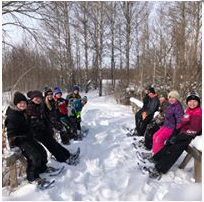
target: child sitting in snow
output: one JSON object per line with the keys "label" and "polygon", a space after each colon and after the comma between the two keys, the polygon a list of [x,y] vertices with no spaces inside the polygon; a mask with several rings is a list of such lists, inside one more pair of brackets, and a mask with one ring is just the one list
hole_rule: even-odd
{"label": "child sitting in snow", "polygon": [[68,103],[68,100],[67,100],[62,97],[62,93],[60,89],[61,88],[56,87],[54,90],[54,99],[56,103],[57,114],[57,118],[60,123],[62,123],[63,126],[65,126],[66,130],[69,135],[69,139],[76,138],[77,135],[76,135],[72,129],[72,127],[67,115],[68,113],[67,107]]}
{"label": "child sitting in snow", "polygon": [[69,119],[73,128],[73,129],[79,136],[81,133],[81,112],[83,107],[87,102],[87,96],[85,96],[81,99],[73,100],[75,99],[70,99],[68,106],[68,113]]}
{"label": "child sitting in snow", "polygon": [[46,116],[43,107],[42,103],[42,99],[43,97],[41,92],[36,90],[32,91],[28,91],[27,96],[31,99],[28,101],[27,114],[30,125],[32,131],[36,140],[42,143],[55,158],[57,161],[61,162],[65,162],[71,165],[75,165],[76,163],[74,159],[74,154],[70,153],[66,148],[62,146],[54,139],[53,135],[53,131],[47,123]]}
{"label": "child sitting in snow", "polygon": [[179,94],[177,91],[173,90],[168,95],[168,103],[165,109],[165,119],[164,124],[153,136],[153,143],[152,148],[153,154],[155,154],[163,147],[165,142],[172,134],[173,130],[179,128],[180,126],[181,120],[184,112],[181,104],[179,101]]}
{"label": "child sitting in snow", "polygon": [[40,184],[44,181],[40,178],[39,174],[45,172],[47,168],[47,155],[46,151],[43,146],[36,141],[33,136],[26,113],[27,106],[28,102],[26,98],[22,93],[18,92],[14,93],[14,97],[13,101],[8,108],[6,112],[7,117],[5,121],[5,127],[6,125],[8,140],[10,145],[10,149],[18,147],[22,153],[22,154],[27,160],[27,169],[26,167],[27,180],[31,183],[36,182]]}
{"label": "child sitting in snow", "polygon": [[79,89],[80,91],[79,86],[75,85],[74,84],[72,93],[67,95],[66,100],[68,101],[72,99],[77,100],[77,99],[81,99],[81,97],[79,93]]}
{"label": "child sitting in snow", "polygon": [[165,116],[165,110],[168,102],[167,98],[167,94],[166,92],[162,92],[159,94],[159,98],[160,104],[159,109],[158,113],[159,112],[152,120],[148,125],[146,130],[145,133],[144,138],[145,136],[145,141],[144,143],[146,148],[150,150],[152,149],[152,139],[155,132],[159,130],[162,125],[164,124]]}
{"label": "child sitting in snow", "polygon": [[65,127],[57,120],[57,116],[56,103],[53,97],[53,92],[51,88],[46,87],[45,89],[44,87],[44,96],[43,103],[45,114],[47,118],[48,125],[52,128],[57,129],[55,130],[59,131],[62,143],[65,144],[69,144],[69,135]]}
{"label": "child sitting in snow", "polygon": [[150,87],[148,90],[148,95],[149,99],[147,103],[145,108],[143,109],[139,115],[138,114],[137,112],[136,117],[136,127],[134,132],[133,135],[138,136],[144,136],[145,131],[147,126],[151,121],[153,119],[154,113],[158,110],[159,104],[159,100],[157,95],[153,87]]}

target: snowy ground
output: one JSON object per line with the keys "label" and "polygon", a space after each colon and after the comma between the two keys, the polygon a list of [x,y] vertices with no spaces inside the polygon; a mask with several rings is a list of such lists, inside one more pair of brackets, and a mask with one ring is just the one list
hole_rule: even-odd
{"label": "snowy ground", "polygon": [[[145,201],[152,200],[202,200],[202,183],[193,183],[193,161],[183,170],[179,170],[178,166],[185,154],[183,154],[176,164],[172,167],[170,171],[159,180],[149,179],[148,175],[142,174],[137,165],[137,158],[134,150],[131,145],[133,138],[125,136],[125,127],[134,128],[134,116],[130,107],[118,105],[112,97],[98,97],[98,92],[94,91],[88,94],[89,101],[83,110],[82,118],[83,120],[83,125],[89,128],[89,135],[82,141],[77,141],[65,147],[72,151],[76,150],[77,146],[81,148],[81,153],[80,162],[76,167],[61,163],[66,166],[66,170],[62,175],[57,177],[55,186],[51,189],[43,191],[38,191],[34,185],[28,184],[24,181],[14,192],[9,193],[8,189],[3,188],[2,195],[2,200],[23,201],[63,201],[74,200],[81,201],[91,200],[96,201],[100,200],[107,201],[129,200],[137,201],[141,200]],[[49,160],[49,164],[55,166],[59,166],[59,163]]]}

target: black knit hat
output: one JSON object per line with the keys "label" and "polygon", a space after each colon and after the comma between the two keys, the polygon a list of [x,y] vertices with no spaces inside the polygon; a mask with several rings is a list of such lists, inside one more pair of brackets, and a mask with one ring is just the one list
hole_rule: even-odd
{"label": "black knit hat", "polygon": [[155,89],[152,87],[151,87],[147,90],[149,90],[149,93],[151,93],[155,94]]}
{"label": "black knit hat", "polygon": [[45,87],[43,91],[44,93],[45,98],[48,94],[49,94],[53,93],[52,89],[48,87]]}
{"label": "black knit hat", "polygon": [[14,93],[14,100],[13,101],[14,105],[17,105],[19,102],[24,101],[27,103],[27,100],[25,96],[21,93],[17,91],[17,92]]}
{"label": "black knit hat", "polygon": [[191,92],[190,91],[187,95],[186,100],[187,105],[188,103],[188,101],[193,100],[199,101],[198,102],[200,106],[200,97],[198,93],[194,91]]}
{"label": "black knit hat", "polygon": [[31,100],[35,97],[38,97],[43,98],[43,96],[41,92],[37,90],[33,90],[35,91],[29,91],[27,94],[27,95]]}

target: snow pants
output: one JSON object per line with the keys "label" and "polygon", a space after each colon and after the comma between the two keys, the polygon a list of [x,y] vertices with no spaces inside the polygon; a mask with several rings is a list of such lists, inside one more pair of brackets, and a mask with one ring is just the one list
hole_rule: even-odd
{"label": "snow pants", "polygon": [[168,172],[168,171],[177,160],[183,152],[187,147],[191,141],[194,137],[184,134],[178,134],[176,137],[176,139],[175,144],[166,145],[158,152],[153,156],[153,158],[156,162],[155,166],[158,171],[164,174]]}
{"label": "snow pants", "polygon": [[153,115],[148,115],[143,121],[141,116],[141,120],[139,122],[138,120],[138,125],[136,125],[137,135],[140,136],[144,136],[146,128],[147,128],[147,126],[151,121],[153,117]]}
{"label": "snow pants", "polygon": [[56,159],[57,161],[61,162],[65,162],[70,156],[70,152],[58,143],[54,138],[52,134],[52,130],[50,129],[46,130],[44,130],[39,134],[35,135],[35,139],[43,144],[48,150]]}
{"label": "snow pants", "polygon": [[71,126],[71,124],[68,118],[69,117],[61,117],[59,120],[62,125],[66,128],[66,133],[62,132],[60,132],[60,136],[62,141],[62,143],[66,143],[70,141],[69,140],[73,137]]}
{"label": "snow pants", "polygon": [[135,114],[135,126],[137,127],[142,120],[142,112],[145,110],[141,109]]}
{"label": "snow pants", "polygon": [[173,130],[163,126],[163,127],[160,128],[153,136],[153,143],[152,148],[153,154],[155,154],[164,147],[164,144],[167,139],[172,135]]}
{"label": "snow pants", "polygon": [[27,159],[27,169],[26,167],[27,179],[29,181],[33,181],[38,178],[39,178],[39,173],[43,173],[46,170],[47,166],[46,167],[47,161],[47,153],[43,146],[36,141],[34,140],[28,140],[24,142],[19,146],[21,148],[23,156]]}
{"label": "snow pants", "polygon": [[160,129],[160,126],[155,122],[151,122],[147,127],[147,128],[144,135],[145,139],[145,147],[149,150],[153,149],[152,148],[152,144],[153,136],[155,133],[156,132]]}

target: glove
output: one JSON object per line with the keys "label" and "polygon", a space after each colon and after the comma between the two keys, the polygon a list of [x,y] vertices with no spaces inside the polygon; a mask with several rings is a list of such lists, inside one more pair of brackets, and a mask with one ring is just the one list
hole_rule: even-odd
{"label": "glove", "polygon": [[172,136],[166,141],[165,145],[171,145],[175,144],[177,140],[177,136]]}
{"label": "glove", "polygon": [[143,121],[147,116],[147,113],[145,112],[142,113],[142,117]]}
{"label": "glove", "polygon": [[177,135],[180,131],[181,128],[177,128],[173,130],[172,135],[173,136],[177,136]]}

